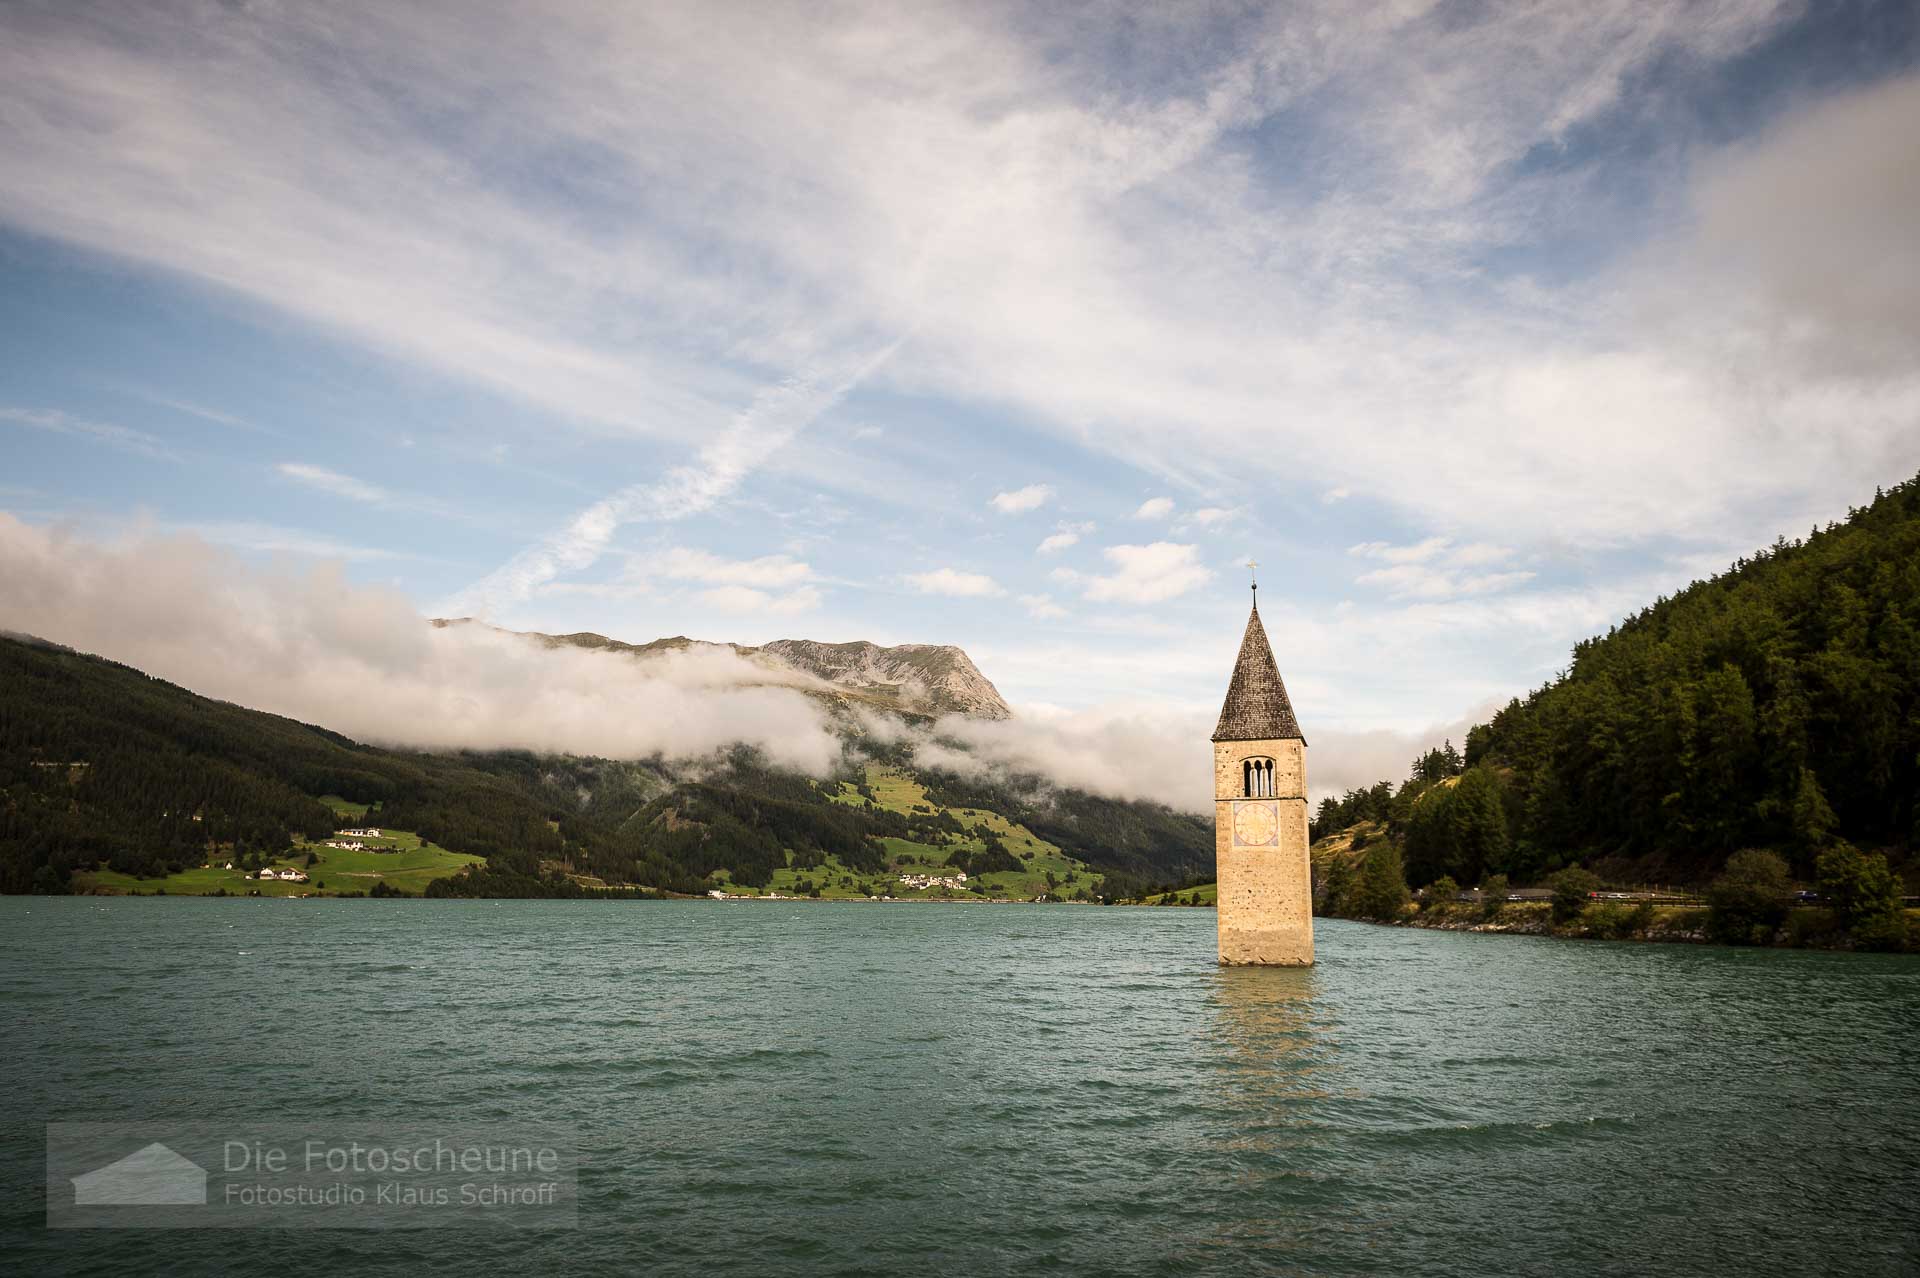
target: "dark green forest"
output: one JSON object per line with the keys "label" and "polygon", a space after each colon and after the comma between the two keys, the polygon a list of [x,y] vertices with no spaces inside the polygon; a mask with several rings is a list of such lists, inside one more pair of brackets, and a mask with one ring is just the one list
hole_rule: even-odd
{"label": "dark green forest", "polygon": [[1916,478],[1798,540],[1783,538],[1725,572],[1654,603],[1601,636],[1577,644],[1565,673],[1468,732],[1462,754],[1449,745],[1416,761],[1411,777],[1323,801],[1315,817],[1315,837],[1374,820],[1403,842],[1407,877],[1416,886],[1446,877],[1471,885],[1497,873],[1530,883],[1564,866],[1582,864],[1617,882],[1705,883],[1741,848],[1777,851],[1797,878],[1812,879],[1821,850],[1843,843],[1885,851],[1896,866],[1906,864],[1920,828],[1920,480]]}
{"label": "dark green forest", "polygon": [[[565,896],[584,894],[570,874],[671,892],[699,892],[711,872],[726,868],[736,883],[764,886],[778,866],[819,866],[829,854],[860,873],[883,869],[885,836],[939,844],[962,834],[950,813],[908,814],[831,802],[820,783],[768,767],[744,748],[690,776],[678,776],[659,760],[632,762],[514,752],[437,754],[376,749],[316,727],[204,698],[125,666],[34,640],[0,637],[0,892],[66,892],[76,871],[106,868],[151,878],[201,863],[213,854],[277,853],[298,836],[321,838],[338,824],[322,794],[374,806],[379,824],[412,831],[441,847],[487,857],[484,871],[433,882],[434,895]],[[1212,842],[1204,822],[1162,807],[1046,790],[1035,778],[981,784],[923,771],[920,778],[947,803],[994,809],[1112,876],[1108,892],[1124,895],[1142,882],[1190,877],[1209,863]],[[1017,867],[1007,850],[991,845],[966,858],[970,873]]]}

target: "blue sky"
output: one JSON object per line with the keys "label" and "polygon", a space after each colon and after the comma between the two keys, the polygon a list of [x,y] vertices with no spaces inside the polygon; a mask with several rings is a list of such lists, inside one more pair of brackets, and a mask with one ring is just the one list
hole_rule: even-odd
{"label": "blue sky", "polygon": [[9,5],[0,29],[0,512],[101,545],[190,533],[270,576],[338,560],[346,582],[396,590],[423,614],[475,613],[512,627],[757,641],[781,637],[961,643],[1017,705],[1203,716],[1217,705],[1245,613],[1245,560],[1260,559],[1263,611],[1303,721],[1338,777],[1360,784],[1417,742],[1551,676],[1577,639],[1784,531],[1796,534],[1920,469],[1920,39],[1910,4],[1752,4],[1009,6],[199,5]]}

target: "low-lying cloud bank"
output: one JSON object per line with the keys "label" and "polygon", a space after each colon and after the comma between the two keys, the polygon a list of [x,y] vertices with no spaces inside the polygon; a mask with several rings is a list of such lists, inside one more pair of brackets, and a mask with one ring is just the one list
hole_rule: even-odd
{"label": "low-lying cloud bank", "polygon": [[265,572],[190,536],[146,536],[101,546],[0,513],[0,626],[111,658],[212,697],[310,722],[367,742],[430,748],[519,748],[623,758],[695,758],[740,741],[757,747],[782,766],[822,776],[840,757],[841,745],[822,706],[803,690],[818,685],[799,673],[786,678],[722,650],[693,650],[642,663],[618,654],[554,648],[478,626],[435,628],[398,593],[349,584],[335,565]]}
{"label": "low-lying cloud bank", "polygon": [[[1213,804],[1210,737],[1215,723],[1215,713],[1156,709],[1124,711],[1102,710],[1037,715],[1027,710],[1014,720],[991,722],[952,716],[941,718],[929,739],[916,745],[919,762],[974,777],[990,771],[1040,775],[1059,785],[1113,798],[1159,802],[1180,810],[1211,816]],[[1467,728],[1484,715],[1414,731],[1309,731],[1309,795],[1311,803],[1386,779],[1399,783],[1417,756],[1448,738],[1461,745]]]}
{"label": "low-lying cloud bank", "polygon": [[[756,747],[777,765],[822,777],[841,760],[846,744],[834,717],[810,691],[825,686],[805,674],[768,669],[721,648],[686,650],[639,662],[624,654],[545,646],[480,625],[433,628],[403,595],[347,582],[337,565],[257,568],[192,536],[146,534],[103,545],[0,513],[0,627],[102,655],[205,695],[327,727],[362,741],[420,748],[523,749],[624,758],[699,759],[739,742]],[[1202,815],[1210,811],[1209,712],[1160,708],[1063,712],[1034,708],[1007,722],[943,717],[930,732],[866,710],[856,716],[862,735],[882,742],[910,741],[920,762],[968,775],[1017,772],[1110,798],[1153,801]],[[1310,765],[1314,797],[1404,774],[1409,759],[1445,735],[1461,738],[1465,722],[1420,733],[1315,733]]]}

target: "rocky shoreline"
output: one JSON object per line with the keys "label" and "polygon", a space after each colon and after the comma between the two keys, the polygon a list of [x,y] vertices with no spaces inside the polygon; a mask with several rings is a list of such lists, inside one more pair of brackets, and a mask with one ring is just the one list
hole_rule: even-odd
{"label": "rocky shoreline", "polygon": [[[1464,905],[1432,911],[1415,906],[1397,920],[1351,919],[1377,925],[1451,931],[1578,939],[1690,944],[1725,944],[1710,937],[1707,928],[1708,909],[1700,906],[1644,906],[1629,909],[1618,903],[1597,903],[1572,920],[1557,924],[1547,903],[1508,903],[1495,917],[1487,918],[1478,906]],[[1830,911],[1816,908],[1790,910],[1783,925],[1755,947],[1850,951],[1863,949],[1838,925]],[[1910,934],[1920,922],[1920,911],[1908,910]]]}
{"label": "rocky shoreline", "polygon": [[1432,911],[1422,908],[1398,920],[1382,924],[1461,932],[1491,933],[1583,939],[1630,940],[1667,943],[1709,943],[1704,926],[1706,910],[1698,906],[1654,907],[1646,913],[1652,917],[1636,918],[1636,910],[1624,910],[1595,918],[1592,909],[1573,922],[1554,924],[1549,904],[1528,902],[1508,904],[1495,918],[1486,918],[1476,906]]}

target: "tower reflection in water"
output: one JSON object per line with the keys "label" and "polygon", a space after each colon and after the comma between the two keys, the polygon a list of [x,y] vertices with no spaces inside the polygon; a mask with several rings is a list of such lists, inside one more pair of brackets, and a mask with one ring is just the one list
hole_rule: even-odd
{"label": "tower reflection in water", "polygon": [[1215,1122],[1210,1123],[1211,1171],[1219,1177],[1210,1190],[1226,1217],[1195,1244],[1201,1250],[1243,1255],[1250,1246],[1270,1261],[1288,1266],[1318,1261],[1370,1231],[1353,1216],[1356,1168],[1339,1132],[1336,1111],[1343,1096],[1341,1028],[1334,994],[1321,968],[1223,967],[1212,977],[1210,1051],[1206,1054]]}
{"label": "tower reflection in water", "polygon": [[1314,968],[1270,968],[1230,966],[1219,968],[1213,979],[1212,1063],[1228,1100],[1246,1110],[1248,1119],[1302,1119],[1315,1102],[1330,1097],[1338,1051],[1337,1022],[1325,984]]}

